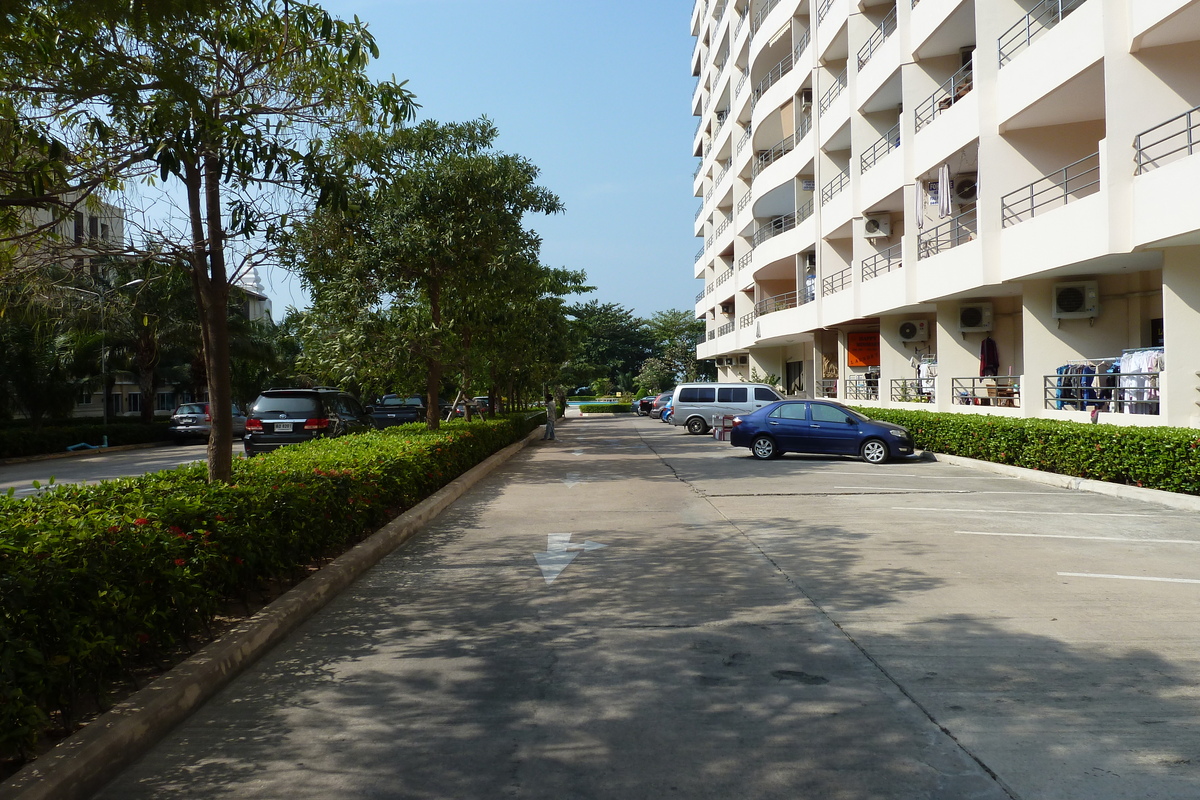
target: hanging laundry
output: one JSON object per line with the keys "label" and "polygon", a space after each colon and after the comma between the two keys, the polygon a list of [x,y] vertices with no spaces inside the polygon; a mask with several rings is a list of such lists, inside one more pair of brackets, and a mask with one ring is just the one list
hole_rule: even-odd
{"label": "hanging laundry", "polygon": [[998,349],[996,343],[992,337],[988,336],[983,339],[981,344],[980,359],[980,377],[988,377],[997,376],[999,369],[999,358]]}

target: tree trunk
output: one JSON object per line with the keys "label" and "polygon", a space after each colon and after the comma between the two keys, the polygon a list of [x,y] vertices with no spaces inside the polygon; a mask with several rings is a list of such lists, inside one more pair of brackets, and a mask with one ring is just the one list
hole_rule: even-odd
{"label": "tree trunk", "polygon": [[430,283],[429,295],[432,330],[429,348],[426,391],[427,401],[427,429],[437,431],[440,427],[440,406],[438,402],[442,372],[441,334],[440,283],[435,280]]}

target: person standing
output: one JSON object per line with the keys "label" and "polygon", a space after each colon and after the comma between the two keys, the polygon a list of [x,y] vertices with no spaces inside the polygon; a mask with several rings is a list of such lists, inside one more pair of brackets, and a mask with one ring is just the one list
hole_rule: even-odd
{"label": "person standing", "polygon": [[555,440],[555,431],[554,427],[557,408],[552,394],[547,393],[545,396],[545,406],[547,418],[543,440]]}

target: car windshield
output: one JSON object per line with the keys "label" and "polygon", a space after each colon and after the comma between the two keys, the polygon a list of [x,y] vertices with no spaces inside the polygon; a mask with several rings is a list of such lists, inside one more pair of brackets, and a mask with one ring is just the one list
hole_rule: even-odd
{"label": "car windshield", "polygon": [[181,405],[175,413],[182,415],[187,414],[204,414],[204,408],[202,404],[188,404],[186,405]]}
{"label": "car windshield", "polygon": [[290,415],[297,415],[310,416],[318,412],[318,405],[316,399],[308,395],[265,395],[259,397],[252,409],[252,414],[286,413]]}

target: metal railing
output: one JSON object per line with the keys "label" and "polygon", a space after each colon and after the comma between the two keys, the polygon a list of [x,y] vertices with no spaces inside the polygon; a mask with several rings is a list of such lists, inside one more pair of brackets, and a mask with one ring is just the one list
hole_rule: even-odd
{"label": "metal railing", "polygon": [[850,185],[850,176],[849,171],[844,171],[839,174],[822,188],[821,199],[821,205],[823,206],[829,202],[834,197]]}
{"label": "metal railing", "polygon": [[721,222],[716,229],[714,234],[714,238],[719,237],[728,229],[731,222],[731,218],[727,218]]}
{"label": "metal railing", "polygon": [[779,216],[759,225],[753,235],[753,244],[756,246],[782,233],[794,228],[798,222],[797,213],[793,212],[788,214]]}
{"label": "metal railing", "polygon": [[918,260],[924,259],[975,238],[977,231],[977,210],[973,208],[929,230],[918,234]]}
{"label": "metal railing", "polygon": [[876,164],[880,159],[900,147],[900,124],[898,123],[890,129],[861,156],[860,162],[861,172],[864,173]]}
{"label": "metal railing", "polygon": [[702,203],[695,213],[694,219],[698,220],[705,207],[705,203]]}
{"label": "metal railing", "polygon": [[772,86],[792,70],[802,52],[802,48],[807,46],[807,37],[777,64],[768,71],[755,87],[752,97],[752,103],[756,103],[759,98]]}
{"label": "metal railing", "polygon": [[736,206],[736,211],[739,212],[743,211],[746,206],[752,199],[752,191],[747,191],[739,200]]}
{"label": "metal railing", "polygon": [[[1170,162],[1194,154],[1200,145],[1200,105],[1137,135],[1134,140],[1136,176]],[[1157,148],[1166,145],[1161,151]]]}
{"label": "metal railing", "polygon": [[708,293],[706,289],[699,292],[696,297],[696,302],[700,302]]}
{"label": "metal railing", "polygon": [[766,16],[778,5],[779,0],[766,0],[754,17],[751,29],[752,33],[757,32]]}
{"label": "metal railing", "polygon": [[818,8],[818,24],[824,20],[832,6],[834,0],[823,0]]}
{"label": "metal railing", "polygon": [[1138,413],[1156,415],[1161,413],[1161,395],[1159,387],[1159,372],[1138,372],[1120,373],[1098,372],[1094,374],[1043,375],[1043,397],[1045,409],[1086,411],[1095,408],[1099,410],[1120,413]]}
{"label": "metal railing", "polygon": [[822,281],[822,296],[828,296],[840,291],[850,286],[852,282],[851,268],[849,266],[825,278]]}
{"label": "metal railing", "polygon": [[714,282],[714,287],[719,287],[730,279],[734,272],[733,267],[730,267],[719,276],[717,278]]}
{"label": "metal railing", "polygon": [[1017,408],[1021,407],[1020,376],[996,376],[994,377],[951,377],[951,395],[955,404]]}
{"label": "metal railing", "polygon": [[796,307],[804,303],[803,295],[795,290],[763,299],[755,304],[754,311],[756,317]]}
{"label": "metal railing", "polygon": [[756,152],[755,159],[751,167],[752,177],[756,177],[760,172],[768,166],[794,150],[798,142],[803,138],[799,132],[795,132],[766,150]]}
{"label": "metal railing", "polygon": [[737,144],[736,153],[740,154],[746,144],[750,141],[752,134],[752,129],[748,126]]}
{"label": "metal railing", "polygon": [[805,138],[812,129],[812,117],[811,113],[806,113],[801,116],[796,130],[796,140],[797,144]]}
{"label": "metal railing", "polygon": [[753,311],[741,316],[738,321],[738,325],[739,329],[748,327],[753,324],[757,317],[757,313]]}
{"label": "metal railing", "polygon": [[720,337],[733,332],[736,328],[734,320],[720,326],[717,330],[717,336]]}
{"label": "metal railing", "polygon": [[845,399],[850,400],[879,400],[879,378],[850,378],[845,381]]}
{"label": "metal railing", "polygon": [[703,257],[705,253],[706,247],[701,247],[698,251],[694,258],[694,262],[696,261],[700,261]]}
{"label": "metal railing", "polygon": [[890,400],[898,402],[932,403],[935,399],[935,382],[931,380],[923,380],[915,378],[892,378],[890,382]]}
{"label": "metal railing", "polygon": [[861,70],[874,54],[897,28],[897,7],[893,6],[890,12],[886,15],[881,23],[858,52],[858,69]]}
{"label": "metal railing", "polygon": [[823,378],[816,380],[816,386],[817,396],[823,398],[837,398],[837,379],[831,379]]}
{"label": "metal railing", "polygon": [[841,94],[847,86],[847,70],[845,68],[834,80],[833,84],[821,97],[818,108],[818,116],[823,116],[833,103]]}
{"label": "metal railing", "polygon": [[1019,21],[998,38],[998,49],[999,67],[1002,68],[1044,32],[1055,26],[1068,14],[1082,4],[1086,0],[1041,0],[1023,19]]}
{"label": "metal railing", "polygon": [[751,250],[739,258],[737,264],[737,269],[740,270],[749,266],[753,260],[753,251]]}
{"label": "metal railing", "polygon": [[1070,202],[1099,192],[1100,176],[1099,152],[1077,161],[1026,186],[1004,195],[1001,202],[1002,216],[1002,227],[1008,227],[1034,217],[1039,209],[1044,211],[1060,207]]}
{"label": "metal railing", "polygon": [[716,337],[716,330],[708,330],[706,337],[708,341],[713,341]]}
{"label": "metal railing", "polygon": [[973,87],[973,72],[971,63],[961,68],[924,101],[918,106],[915,117],[915,128],[917,132],[930,123],[942,112],[948,109],[955,103],[971,91]]}
{"label": "metal railing", "polygon": [[902,245],[896,244],[870,257],[863,259],[862,264],[862,277],[864,281],[900,268],[902,267]]}

